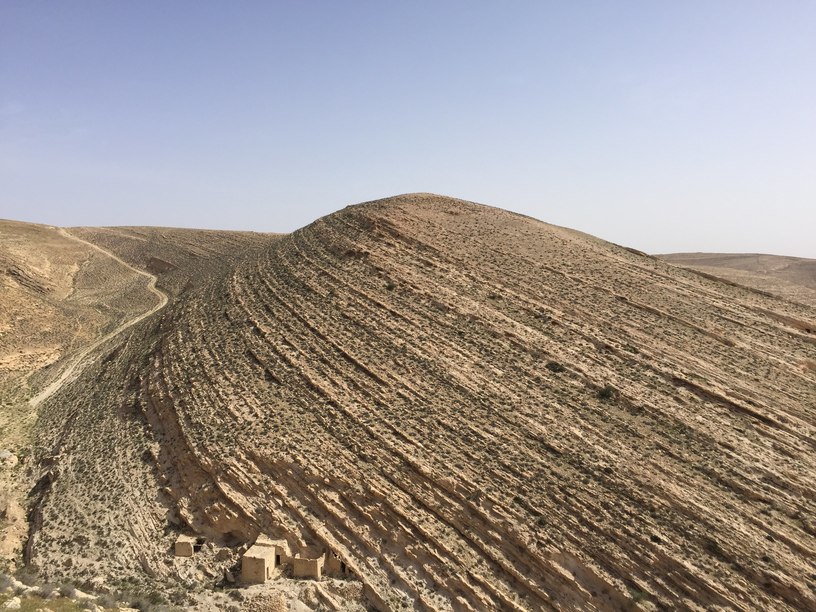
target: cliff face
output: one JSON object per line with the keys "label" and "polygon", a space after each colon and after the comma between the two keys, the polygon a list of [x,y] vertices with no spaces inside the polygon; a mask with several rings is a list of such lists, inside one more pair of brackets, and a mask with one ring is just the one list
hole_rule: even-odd
{"label": "cliff face", "polygon": [[[94,386],[75,385],[45,414],[40,429],[40,447],[60,457],[41,505],[44,518],[36,557],[41,567],[71,550],[73,571],[140,576],[170,584],[177,579],[166,552],[176,530],[184,524],[223,547],[249,542],[259,533],[286,538],[293,547],[323,546],[339,554],[378,607],[461,608],[606,608],[648,603],[670,607],[723,606],[804,609],[816,606],[816,513],[816,311],[705,278],[581,234],[500,210],[420,193],[349,207],[279,240],[179,297],[90,370]],[[85,538],[83,546],[59,541],[65,532]]]}

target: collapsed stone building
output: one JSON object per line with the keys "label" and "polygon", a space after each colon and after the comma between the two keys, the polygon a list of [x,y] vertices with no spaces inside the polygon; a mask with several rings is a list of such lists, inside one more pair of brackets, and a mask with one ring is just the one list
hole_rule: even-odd
{"label": "collapsed stone building", "polygon": [[[284,539],[273,539],[261,534],[241,557],[240,582],[247,585],[264,583],[272,579],[279,568],[286,564],[290,565],[292,577],[319,579],[325,574],[335,576],[345,575],[349,572],[346,563],[335,553],[318,546],[307,546],[293,554],[288,542]],[[203,539],[187,535],[179,535],[175,542],[174,553],[176,557],[191,557],[202,548]]]}
{"label": "collapsed stone building", "polygon": [[325,560],[325,552],[312,547],[301,550],[291,560],[293,577],[298,578],[310,578],[321,579]]}
{"label": "collapsed stone building", "polygon": [[333,552],[325,550],[319,547],[305,547],[293,555],[286,540],[280,539],[271,539],[262,535],[257,538],[255,542],[244,554],[241,561],[241,582],[245,584],[262,584],[274,577],[274,570],[285,564],[290,564],[293,578],[307,578],[320,579],[324,574],[337,575],[347,574],[346,564]]}

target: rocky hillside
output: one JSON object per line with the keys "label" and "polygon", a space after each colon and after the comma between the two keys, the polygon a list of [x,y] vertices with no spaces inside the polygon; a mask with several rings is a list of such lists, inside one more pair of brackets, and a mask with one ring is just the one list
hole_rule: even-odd
{"label": "rocky hillside", "polygon": [[709,279],[594,238],[504,211],[423,193],[358,205],[330,215],[213,274],[108,348],[79,381],[45,403],[36,441],[40,466],[29,559],[50,581],[63,576],[206,590],[222,579],[181,565],[168,554],[181,531],[208,538],[227,571],[240,547],[261,533],[287,539],[292,547],[321,546],[339,553],[375,608],[462,609],[757,608],[794,610],[816,608],[816,310]]}
{"label": "rocky hillside", "polygon": [[0,220],[0,396],[6,406],[26,400],[39,389],[52,371],[58,371],[72,354],[134,314],[149,308],[156,298],[145,291],[146,280],[63,230],[54,227]]}
{"label": "rocky hillside", "polygon": [[28,487],[21,477],[29,445],[29,438],[37,415],[35,398],[49,384],[71,368],[78,354],[131,318],[149,309],[157,300],[148,290],[146,279],[63,230],[49,226],[0,220],[0,570],[15,562],[26,532],[25,515],[22,500]]}
{"label": "rocky hillside", "polygon": [[[266,245],[275,237],[247,232],[219,232],[157,228],[63,228],[10,221],[0,221],[0,536],[0,570],[13,568],[20,559],[22,542],[27,532],[25,498],[33,483],[28,461],[31,432],[42,401],[71,382],[88,364],[99,357],[99,348],[121,343],[127,336],[121,332],[158,309],[182,288],[194,284],[216,270],[229,267],[236,258],[262,244]],[[156,276],[164,291],[155,290]]]}
{"label": "rocky hillside", "polygon": [[790,300],[816,307],[816,260],[812,259],[760,254],[677,253],[657,256],[671,263],[691,268],[700,272],[722,278],[727,281],[750,287]]}
{"label": "rocky hillside", "polygon": [[137,267],[158,277],[157,286],[170,295],[176,295],[208,280],[217,270],[233,266],[235,260],[273,242],[279,236],[265,233],[154,227],[85,227],[70,229],[73,233],[113,253]]}

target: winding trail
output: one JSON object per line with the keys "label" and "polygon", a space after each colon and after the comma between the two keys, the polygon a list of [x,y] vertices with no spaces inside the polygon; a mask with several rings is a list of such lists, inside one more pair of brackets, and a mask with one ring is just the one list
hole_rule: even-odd
{"label": "winding trail", "polygon": [[149,310],[124,323],[111,332],[91,344],[79,352],[59,377],[48,385],[39,393],[28,401],[31,408],[36,408],[67,383],[76,378],[91,361],[89,357],[98,347],[107,342],[119,334],[165,307],[169,300],[167,295],[156,288],[157,277],[149,273],[136,268],[112,253],[90,242],[73,235],[67,229],[57,228],[58,233],[67,238],[84,244],[111,258],[130,270],[149,279],[147,288],[159,298],[158,303]]}

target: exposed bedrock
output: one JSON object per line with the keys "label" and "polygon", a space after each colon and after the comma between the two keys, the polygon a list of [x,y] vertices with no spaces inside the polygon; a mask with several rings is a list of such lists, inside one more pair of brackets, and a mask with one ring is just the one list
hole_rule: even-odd
{"label": "exposed bedrock", "polygon": [[167,309],[140,372],[134,404],[143,421],[164,504],[195,530],[226,543],[251,540],[260,532],[287,538],[293,546],[325,545],[338,553],[363,583],[373,604],[394,609],[406,602],[421,609],[608,609],[650,604],[674,608],[816,608],[816,500],[816,372],[800,365],[816,355],[803,325],[816,321],[816,311],[703,277],[576,232],[491,208],[420,193],[347,208],[279,240],[261,253],[180,298]]}

